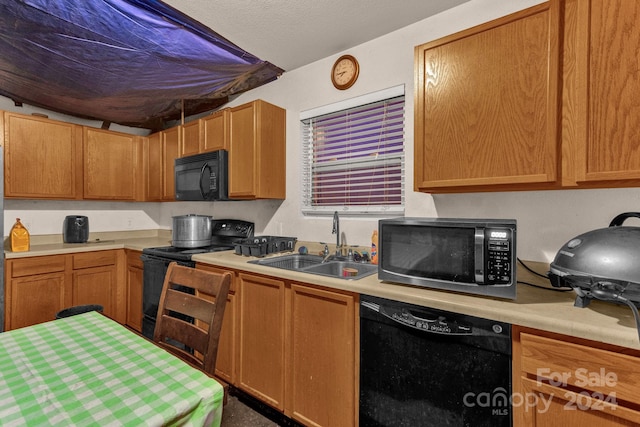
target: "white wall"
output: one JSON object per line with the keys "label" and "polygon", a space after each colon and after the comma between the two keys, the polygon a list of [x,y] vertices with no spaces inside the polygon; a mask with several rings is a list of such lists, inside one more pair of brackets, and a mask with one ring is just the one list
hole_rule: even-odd
{"label": "white wall", "polygon": [[[535,192],[482,193],[433,196],[412,191],[414,56],[412,47],[542,2],[538,0],[472,0],[456,8],[312,64],[286,73],[276,81],[241,95],[228,105],[234,106],[259,98],[287,109],[287,199],[282,201],[179,203],[129,203],[6,201],[5,234],[17,215],[30,220],[33,234],[59,233],[64,214],[84,214],[89,211],[92,231],[105,231],[120,228],[144,229],[152,227],[171,228],[171,216],[186,213],[210,214],[217,218],[238,218],[256,222],[256,233],[295,236],[302,240],[333,242],[330,217],[305,217],[300,212],[301,186],[299,113],[303,111],[401,84],[405,85],[407,115],[405,133],[407,158],[406,177],[406,216],[479,217],[514,218],[518,221],[518,256],[527,260],[550,261],[559,247],[573,236],[592,229],[606,226],[612,217],[623,211],[640,210],[640,189],[590,190],[567,190]],[[346,91],[338,91],[332,86],[329,76],[334,60],[343,53],[353,54],[360,62],[360,76],[356,84]],[[349,244],[368,244],[372,230],[376,228],[378,218],[342,217],[341,225]],[[4,106],[0,97],[0,109],[17,110],[11,105]]]}

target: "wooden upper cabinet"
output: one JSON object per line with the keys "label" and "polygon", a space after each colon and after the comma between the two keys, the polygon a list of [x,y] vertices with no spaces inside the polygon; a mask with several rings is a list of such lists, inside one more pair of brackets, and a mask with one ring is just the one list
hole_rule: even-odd
{"label": "wooden upper cabinet", "polygon": [[564,78],[563,97],[567,107],[564,111],[562,126],[567,147],[576,152],[575,161],[563,162],[563,170],[567,177],[567,185],[596,186],[640,185],[640,101],[640,63],[638,59],[640,42],[640,4],[634,1],[622,0],[567,0],[565,5],[564,60]]}
{"label": "wooden upper cabinet", "polygon": [[180,157],[199,154],[201,151],[201,123],[199,119],[180,126],[181,138],[181,142]]}
{"label": "wooden upper cabinet", "polygon": [[261,100],[255,101],[230,109],[229,185],[229,197],[239,199],[258,199],[262,198],[285,199],[286,192],[286,110]]}
{"label": "wooden upper cabinet", "polygon": [[23,115],[4,111],[0,116],[0,132],[4,128],[0,138],[4,137],[5,157],[5,198],[77,199],[82,198],[82,127],[77,125],[34,116]]}
{"label": "wooden upper cabinet", "polygon": [[526,184],[528,188],[556,186],[559,178],[558,161],[560,142],[558,127],[561,100],[559,92],[560,58],[559,38],[560,20],[559,0],[548,2],[441,39],[415,47],[416,83],[415,116],[415,189],[419,191],[440,192],[516,189]]}
{"label": "wooden upper cabinet", "polygon": [[181,131],[179,126],[161,132],[163,160],[163,173],[162,178],[163,182],[162,189],[163,187],[162,200],[166,201],[175,200],[175,168],[174,163],[175,159],[180,157],[181,137]]}
{"label": "wooden upper cabinet", "polygon": [[145,141],[146,175],[146,186],[145,201],[161,201],[163,196],[163,176],[164,172],[162,134],[158,132],[148,136]]}
{"label": "wooden upper cabinet", "polygon": [[105,199],[134,201],[141,198],[142,186],[142,140],[137,136],[84,126],[83,130],[84,162],[84,199]]}
{"label": "wooden upper cabinet", "polygon": [[229,127],[229,122],[230,114],[229,109],[223,109],[201,119],[200,118],[201,123],[202,141],[201,151],[204,152],[214,151],[223,149],[225,150],[229,150],[229,136],[230,132]]}

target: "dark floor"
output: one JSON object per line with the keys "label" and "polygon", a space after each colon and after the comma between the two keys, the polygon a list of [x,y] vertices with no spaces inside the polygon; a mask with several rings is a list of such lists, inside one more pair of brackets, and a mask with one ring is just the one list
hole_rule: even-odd
{"label": "dark floor", "polygon": [[221,427],[267,427],[290,426],[298,426],[298,424],[285,417],[276,411],[238,391],[234,391],[229,394],[227,404],[224,406]]}

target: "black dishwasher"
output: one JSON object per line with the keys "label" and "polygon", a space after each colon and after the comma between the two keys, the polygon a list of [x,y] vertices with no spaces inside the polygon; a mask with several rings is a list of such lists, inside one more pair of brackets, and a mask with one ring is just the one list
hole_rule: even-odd
{"label": "black dishwasher", "polygon": [[360,395],[359,426],[364,427],[418,426],[491,427],[512,426],[511,395],[511,324],[373,297],[362,294],[360,316]]}

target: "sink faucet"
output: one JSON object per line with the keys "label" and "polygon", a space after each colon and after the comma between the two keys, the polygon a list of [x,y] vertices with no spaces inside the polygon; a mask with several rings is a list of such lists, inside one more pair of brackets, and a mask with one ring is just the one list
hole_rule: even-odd
{"label": "sink faucet", "polygon": [[339,215],[337,211],[335,211],[333,217],[333,219],[332,234],[336,234],[336,254],[337,256],[341,256],[340,232],[339,221]]}

